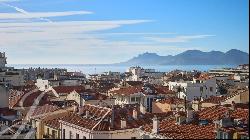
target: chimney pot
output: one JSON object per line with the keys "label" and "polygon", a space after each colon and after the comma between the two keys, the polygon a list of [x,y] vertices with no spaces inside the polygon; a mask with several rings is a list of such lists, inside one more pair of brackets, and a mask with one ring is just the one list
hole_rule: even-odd
{"label": "chimney pot", "polygon": [[77,106],[75,104],[73,110],[75,112],[77,112]]}
{"label": "chimney pot", "polygon": [[133,118],[136,119],[137,119],[138,114],[136,109],[134,109],[133,112]]}
{"label": "chimney pot", "polygon": [[140,112],[143,114],[147,113],[146,112],[146,111],[145,107],[141,104],[140,105]]}
{"label": "chimney pot", "polygon": [[78,114],[81,115],[83,114],[83,109],[80,107],[78,107]]}
{"label": "chimney pot", "polygon": [[126,122],[126,120],[125,119],[121,119],[121,128],[123,129],[127,127]]}
{"label": "chimney pot", "polygon": [[187,114],[186,121],[187,123],[192,121],[194,118],[194,113],[193,109],[187,109]]}
{"label": "chimney pot", "polygon": [[87,119],[90,115],[89,116],[89,111],[87,109],[85,113],[87,113],[85,115]]}
{"label": "chimney pot", "polygon": [[232,106],[232,110],[235,110],[236,109],[236,105],[234,101],[232,101],[232,105],[230,106]]}
{"label": "chimney pot", "polygon": [[158,133],[159,131],[159,122],[156,116],[154,116],[153,121],[153,126],[152,133]]}

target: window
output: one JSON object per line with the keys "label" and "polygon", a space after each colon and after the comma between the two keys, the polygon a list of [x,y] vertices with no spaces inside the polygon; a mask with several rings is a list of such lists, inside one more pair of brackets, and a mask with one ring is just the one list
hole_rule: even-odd
{"label": "window", "polygon": [[228,134],[225,132],[224,131],[223,138],[224,139],[228,139]]}
{"label": "window", "polygon": [[79,134],[76,133],[76,139],[79,139]]}
{"label": "window", "polygon": [[200,92],[203,93],[203,87],[200,87]]}
{"label": "window", "polygon": [[70,139],[74,138],[73,137],[72,131],[69,132]]}
{"label": "window", "polygon": [[135,102],[136,98],[135,97],[131,97],[131,102]]}
{"label": "window", "polygon": [[55,134],[56,134],[55,130],[52,130],[52,138],[55,139]]}
{"label": "window", "polygon": [[137,97],[135,98],[136,102],[140,102],[140,97]]}
{"label": "window", "polygon": [[249,139],[249,137],[247,136],[242,135],[241,138],[242,139]]}
{"label": "window", "polygon": [[83,135],[83,139],[86,139],[85,135],[84,137]]}
{"label": "window", "polygon": [[47,135],[49,135],[49,128],[47,128]]}
{"label": "window", "polygon": [[63,129],[63,139],[65,139],[65,129]]}
{"label": "window", "polygon": [[223,132],[219,132],[219,139],[222,139],[223,137]]}
{"label": "window", "polygon": [[136,137],[131,137],[131,139],[136,139]]}
{"label": "window", "polygon": [[57,138],[60,138],[60,131],[58,131],[58,135]]}
{"label": "window", "polygon": [[210,87],[210,92],[213,92],[213,87]]}

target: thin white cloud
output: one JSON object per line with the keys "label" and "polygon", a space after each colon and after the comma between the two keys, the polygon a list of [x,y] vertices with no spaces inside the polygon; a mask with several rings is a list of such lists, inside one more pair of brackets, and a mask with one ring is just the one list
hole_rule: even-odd
{"label": "thin white cloud", "polygon": [[152,22],[152,20],[97,20],[95,21],[69,21],[55,22],[51,23],[47,22],[40,22],[22,23],[2,23],[1,22],[0,27],[50,27],[67,26],[72,26],[89,25],[123,25],[136,24],[148,22]]}
{"label": "thin white cloud", "polygon": [[33,19],[35,18],[41,20],[41,21],[52,22],[48,17],[52,17],[67,16],[77,15],[88,14],[92,14],[92,12],[86,11],[73,11],[55,12],[28,12],[25,10],[15,6],[8,4],[4,3],[0,3],[3,5],[10,7],[14,9],[20,13],[0,13],[0,20],[22,19]]}
{"label": "thin white cloud", "polygon": [[200,39],[214,36],[216,35],[190,35],[188,36],[178,36],[170,38],[156,37],[145,37],[145,39],[150,40],[157,42],[166,43],[179,43],[186,42],[190,41],[194,39]]}
{"label": "thin white cloud", "polygon": [[26,14],[30,14],[28,12],[23,9],[19,8],[15,6],[14,6],[7,4],[3,3],[1,4],[12,8],[21,13]]}
{"label": "thin white cloud", "polygon": [[116,32],[112,33],[104,33],[99,35],[166,35],[171,34],[175,34],[177,33],[165,32],[151,32],[153,33],[147,32]]}
{"label": "thin white cloud", "polygon": [[[1,37],[0,46],[19,46],[21,42],[22,43],[28,43],[32,42],[41,41],[45,42],[51,40],[56,40],[57,43],[60,44],[60,40],[65,39],[76,39],[83,38],[91,35],[89,34],[98,31],[108,30],[120,27],[124,25],[136,24],[141,23],[148,22],[148,20],[114,20],[112,21],[78,21],[56,22],[44,22],[22,23],[0,23],[0,35]],[[77,43],[80,40],[76,40]],[[84,41],[88,42],[88,40]],[[32,45],[30,44],[30,46],[34,46]]]}
{"label": "thin white cloud", "polygon": [[68,11],[64,12],[37,12],[21,13],[0,13],[0,19],[22,19],[33,18],[50,17],[67,16],[74,15],[87,14],[91,14],[91,12],[85,11]]}
{"label": "thin white cloud", "polygon": [[67,16],[76,15],[88,14],[92,14],[92,12],[86,11],[72,11],[56,12],[28,12],[25,10],[18,7],[7,4],[4,3],[3,5],[10,7],[14,9],[18,12],[21,12],[19,13],[0,13],[0,19],[24,19],[35,18],[39,18],[39,19],[51,22],[49,19],[45,19],[45,18],[50,17]]}
{"label": "thin white cloud", "polygon": [[[23,20],[24,19],[30,19],[26,17],[30,15],[30,13],[26,11],[25,10],[18,7],[14,6],[4,3],[1,4],[4,5],[14,9],[18,12],[22,13],[23,15],[20,16],[21,15],[20,14],[12,13],[11,12],[12,16],[8,15],[10,13],[2,13],[4,14],[8,14],[6,15],[2,15],[4,17],[5,16],[6,17],[7,16],[8,17],[7,20],[12,19],[12,20],[15,19],[15,20],[20,19],[20,18],[14,18],[12,17],[13,15],[19,17],[21,17],[25,15],[26,18],[21,18]],[[50,19],[45,18],[38,16],[40,17],[35,17],[43,21],[52,22]],[[1,19],[1,13],[0,15],[0,19]],[[19,16],[18,16],[16,15],[20,15]],[[5,18],[4,20],[6,20]],[[10,18],[11,17],[13,18]]]}

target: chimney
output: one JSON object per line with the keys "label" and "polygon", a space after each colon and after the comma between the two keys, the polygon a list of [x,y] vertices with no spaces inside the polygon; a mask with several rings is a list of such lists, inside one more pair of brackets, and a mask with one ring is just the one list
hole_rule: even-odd
{"label": "chimney", "polygon": [[127,127],[126,122],[126,120],[125,119],[121,119],[121,128],[123,129]]}
{"label": "chimney", "polygon": [[180,114],[179,113],[181,112],[177,112],[175,115],[176,124],[179,125],[180,125],[186,122],[186,116],[184,116]]}
{"label": "chimney", "polygon": [[138,114],[136,109],[133,109],[133,118],[136,119],[137,119],[137,116]]}
{"label": "chimney", "polygon": [[220,133],[219,128],[220,130],[220,124],[219,126],[220,121],[219,120],[215,120],[217,121],[214,121],[214,130],[216,138],[214,139],[221,139],[221,138],[217,136],[221,136],[218,134]]}
{"label": "chimney", "polygon": [[234,101],[232,101],[231,107],[232,105],[232,110],[235,110],[236,109],[236,105]]}
{"label": "chimney", "polygon": [[198,99],[194,99],[192,102],[192,108],[196,111],[202,110],[201,109],[200,100]]}
{"label": "chimney", "polygon": [[73,110],[75,113],[76,113],[78,109],[77,105],[74,105]]}
{"label": "chimney", "polygon": [[186,112],[187,114],[186,121],[187,123],[191,122],[194,118],[194,112],[192,108],[188,108]]}
{"label": "chimney", "polygon": [[143,114],[147,113],[146,112],[146,111],[145,107],[141,104],[140,105],[140,112]]}
{"label": "chimney", "polygon": [[221,120],[218,120],[214,121],[215,126],[215,130],[218,130],[220,128],[219,121]]}
{"label": "chimney", "polygon": [[78,107],[78,114],[81,115],[83,114],[83,108]]}
{"label": "chimney", "polygon": [[88,110],[86,110],[85,114],[86,112],[85,116],[87,119],[90,115]]}
{"label": "chimney", "polygon": [[156,133],[156,135],[159,131],[159,122],[156,116],[154,116],[153,121],[153,126],[152,133]]}

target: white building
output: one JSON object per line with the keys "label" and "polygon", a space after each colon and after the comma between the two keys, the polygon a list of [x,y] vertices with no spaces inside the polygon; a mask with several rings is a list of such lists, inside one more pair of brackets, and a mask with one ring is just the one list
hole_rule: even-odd
{"label": "white building", "polygon": [[157,97],[157,94],[152,91],[149,87],[139,86],[135,86],[133,87],[124,87],[116,89],[113,90],[109,92],[109,96],[115,98],[115,105],[135,104],[139,104],[143,106],[147,112],[151,112],[152,110],[152,103],[155,97]]}
{"label": "white building", "polygon": [[183,99],[186,97],[187,100],[190,101],[191,101],[196,98],[200,98],[201,97],[205,99],[211,96],[215,96],[217,95],[217,91],[216,80],[215,78],[211,78],[207,79],[195,79],[192,81],[187,81],[173,82],[169,82],[168,85],[170,90],[174,90],[178,92],[178,97]]}
{"label": "white building", "polygon": [[93,74],[89,75],[89,79],[93,80],[94,81],[119,81],[121,79],[120,72],[114,72],[108,71],[110,72],[106,72],[99,74]]}
{"label": "white building", "polygon": [[217,76],[226,76],[224,75],[228,76],[236,74],[239,74],[244,76],[248,76],[249,74],[249,69],[232,69],[234,68],[229,69],[223,68],[225,69],[211,69],[209,72],[209,73],[214,75]]}
{"label": "white building", "polygon": [[50,80],[44,80],[39,78],[39,80],[38,78],[35,84],[38,88],[40,91],[44,91],[49,89],[50,88],[49,81]]}
{"label": "white building", "polygon": [[[144,69],[140,67],[130,67],[126,72],[126,73],[130,73],[131,75],[126,78],[126,81],[142,81],[143,79],[143,77],[148,77],[146,78],[152,82],[159,83],[158,79],[159,80],[160,79],[161,80],[164,74],[163,72],[156,72],[155,69]],[[154,81],[154,79],[156,80],[158,81]]]}

